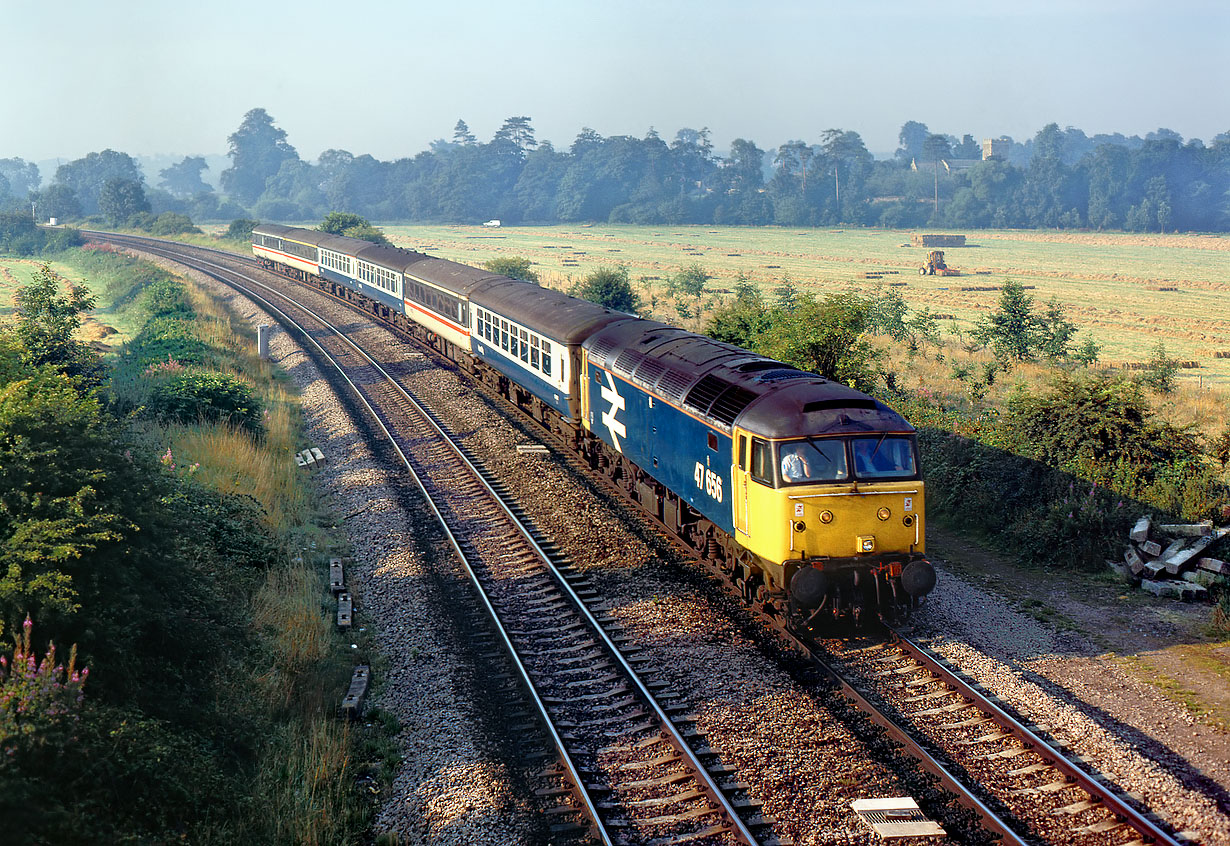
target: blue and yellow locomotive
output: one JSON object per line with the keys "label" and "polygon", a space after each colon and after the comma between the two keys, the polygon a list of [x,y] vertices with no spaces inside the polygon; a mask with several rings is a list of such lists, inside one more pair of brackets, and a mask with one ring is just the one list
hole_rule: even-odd
{"label": "blue and yellow locomotive", "polygon": [[372,311],[399,324],[459,364],[544,427],[561,446],[581,456],[738,588],[746,600],[794,628],[812,629],[825,620],[870,612],[893,614],[917,605],[935,586],[935,571],[925,558],[925,499],[913,428],[896,412],[865,394],[734,346],[475,268],[418,253],[292,227],[264,225],[253,230],[253,251],[268,267],[352,299],[361,295]]}

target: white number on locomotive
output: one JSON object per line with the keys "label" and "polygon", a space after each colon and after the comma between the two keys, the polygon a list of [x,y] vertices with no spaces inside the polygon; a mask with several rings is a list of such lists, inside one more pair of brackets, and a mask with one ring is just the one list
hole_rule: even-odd
{"label": "white number on locomotive", "polygon": [[722,477],[710,470],[706,469],[702,463],[697,462],[695,466],[694,480],[698,488],[719,503],[723,501],[723,492]]}

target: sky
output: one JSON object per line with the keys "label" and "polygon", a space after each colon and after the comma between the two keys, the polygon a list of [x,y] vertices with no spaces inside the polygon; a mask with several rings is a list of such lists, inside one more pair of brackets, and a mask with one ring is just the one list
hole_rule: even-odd
{"label": "sky", "polygon": [[312,0],[207,0],[198,4],[165,0],[0,0],[0,48],[10,80],[0,87],[0,157],[66,161],[108,148],[138,156],[224,154],[246,111],[264,107],[306,161],[331,148],[388,160],[414,155],[439,138],[451,139],[458,118],[486,142],[509,116],[529,116],[537,138],[566,149],[584,126],[604,135],[643,136],[652,128],[669,142],[680,127],[709,128],[716,150],[744,137],[766,150],[795,139],[816,143],[825,129],[855,130],[874,153],[891,153],[903,122],[921,120],[935,133],[1028,139],[1049,122],[1094,133],[1145,134],[1162,126],[1207,142],[1230,126],[1230,4],[1220,0],[1017,0],[914,0],[759,0],[453,0],[343,3]]}

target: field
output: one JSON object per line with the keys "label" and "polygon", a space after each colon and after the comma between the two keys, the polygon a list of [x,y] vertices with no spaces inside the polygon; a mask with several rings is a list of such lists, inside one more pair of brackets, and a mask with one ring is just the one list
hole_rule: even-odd
{"label": "field", "polygon": [[[964,231],[970,246],[945,250],[947,264],[963,271],[960,277],[919,277],[918,270],[927,250],[908,246],[911,233],[899,231],[720,227],[556,226],[552,227],[410,226],[383,226],[394,243],[473,265],[497,256],[523,256],[533,261],[545,284],[563,289],[601,264],[624,263],[653,316],[693,328],[743,273],[768,292],[788,277],[802,292],[873,291],[896,284],[911,307],[954,316],[940,324],[945,333],[966,332],[998,303],[997,291],[966,289],[996,287],[1007,277],[1027,285],[1040,305],[1054,296],[1067,306],[1070,319],[1102,347],[1104,363],[1145,362],[1160,341],[1172,357],[1199,362],[1199,368],[1182,370],[1180,384],[1230,389],[1230,358],[1215,358],[1216,351],[1230,352],[1230,237],[1218,235],[1148,235],[1004,231]],[[687,303],[675,303],[666,292],[665,278],[692,263],[700,263],[711,276],[712,295]]]}
{"label": "field", "polygon": [[139,327],[136,323],[137,318],[116,308],[117,304],[108,302],[104,283],[86,277],[79,271],[61,262],[45,262],[40,259],[0,258],[0,320],[12,318],[15,304],[14,297],[18,288],[31,284],[35,274],[44,263],[48,263],[53,272],[75,283],[84,284],[97,299],[97,308],[84,318],[76,337],[103,352],[112,351],[131,339],[132,335]]}

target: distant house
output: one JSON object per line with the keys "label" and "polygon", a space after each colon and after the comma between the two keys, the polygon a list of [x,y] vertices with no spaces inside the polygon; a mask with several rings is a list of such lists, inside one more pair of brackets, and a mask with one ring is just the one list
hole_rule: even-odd
{"label": "distant house", "polygon": [[1006,137],[1001,137],[996,139],[984,139],[982,143],[982,159],[987,160],[994,158],[1006,160],[1013,141]]}

